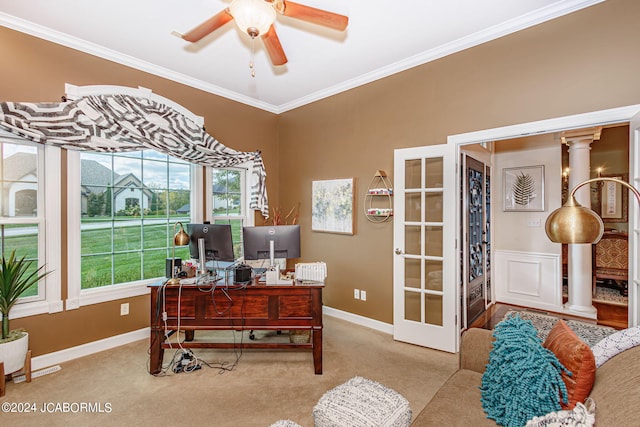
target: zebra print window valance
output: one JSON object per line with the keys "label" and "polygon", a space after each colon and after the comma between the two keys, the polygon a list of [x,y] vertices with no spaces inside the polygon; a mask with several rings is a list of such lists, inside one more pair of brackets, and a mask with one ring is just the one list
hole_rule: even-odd
{"label": "zebra print window valance", "polygon": [[153,149],[190,162],[211,167],[231,167],[252,160],[250,208],[261,212],[264,217],[268,218],[269,212],[266,188],[266,173],[260,152],[240,152],[227,147],[205,132],[203,128],[171,107],[147,98],[119,95],[87,95],[76,100],[57,103],[34,103],[0,102],[0,126],[13,133],[39,143],[54,144],[66,149],[105,152],[137,151],[143,149]]}

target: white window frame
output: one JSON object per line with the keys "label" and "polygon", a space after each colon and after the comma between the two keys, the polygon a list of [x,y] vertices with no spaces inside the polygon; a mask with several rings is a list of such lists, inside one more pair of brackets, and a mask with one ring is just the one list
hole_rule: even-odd
{"label": "white window frame", "polygon": [[[82,289],[81,266],[81,201],[80,193],[81,185],[80,163],[81,165],[80,153],[76,151],[69,151],[67,156],[68,208],[68,231],[67,235],[68,247],[68,297],[66,301],[66,310],[76,309],[82,306],[148,294],[149,290],[148,285],[163,279],[162,277],[140,280],[126,283],[109,285],[87,289]],[[195,213],[202,210],[202,198],[197,196],[203,192],[202,179],[197,178],[202,175],[198,170],[201,166],[191,165],[190,200],[192,221]]]}
{"label": "white window frame", "polygon": [[[0,129],[0,137],[4,142],[25,144],[35,146],[38,151],[38,214],[34,221],[38,223],[39,230],[38,234],[39,256],[38,265],[45,265],[45,270],[52,272],[40,281],[38,296],[19,299],[10,312],[10,319],[21,318],[41,314],[59,312],[63,310],[63,303],[61,299],[61,214],[61,197],[45,197],[49,195],[61,194],[61,150],[57,147],[30,142]],[[39,295],[43,290],[43,296]]]}
{"label": "white window frame", "polygon": [[[67,310],[77,309],[82,306],[148,294],[149,292],[148,284],[156,282],[162,278],[150,279],[89,289],[81,289],[81,251],[80,240],[81,210],[80,187],[80,153],[68,150],[67,161],[67,181],[68,203],[67,208],[68,230],[67,234],[68,258],[68,297],[65,304]],[[66,99],[75,100],[87,95],[124,94],[151,99],[169,106],[192,120],[203,127],[204,119],[171,100],[155,94],[149,89],[141,87],[136,89],[127,87],[106,85],[82,86],[65,84]],[[202,223],[205,219],[211,221],[212,209],[211,168],[197,165],[191,165],[191,222]],[[247,170],[244,176],[245,197],[241,202],[247,225],[254,225],[254,212],[248,208],[251,195],[251,180],[247,178],[251,171],[253,162],[249,161],[235,167]]]}
{"label": "white window frame", "polygon": [[[249,179],[253,165],[253,161],[247,161],[237,166],[229,167],[223,167],[218,169],[235,170],[241,171],[241,187],[245,195],[241,200],[241,213],[240,217],[244,218],[244,226],[255,226],[255,211],[249,208],[249,204],[251,197],[251,179]],[[206,220],[212,222],[216,219],[237,219],[239,216],[233,217],[229,216],[223,217],[213,217],[213,191],[212,184],[213,168],[207,167],[204,172],[206,182],[205,186],[206,196],[205,209],[206,207]]]}

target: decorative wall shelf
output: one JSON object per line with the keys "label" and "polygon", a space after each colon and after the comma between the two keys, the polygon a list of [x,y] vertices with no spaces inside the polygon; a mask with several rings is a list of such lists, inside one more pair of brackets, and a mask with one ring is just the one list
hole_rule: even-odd
{"label": "decorative wall shelf", "polygon": [[377,170],[365,194],[364,207],[364,213],[368,220],[375,223],[384,222],[390,220],[393,215],[393,188],[390,180],[387,176],[386,172],[381,170]]}

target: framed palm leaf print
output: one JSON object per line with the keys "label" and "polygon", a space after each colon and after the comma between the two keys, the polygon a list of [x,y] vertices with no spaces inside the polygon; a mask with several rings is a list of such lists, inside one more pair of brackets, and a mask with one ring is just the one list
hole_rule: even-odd
{"label": "framed palm leaf print", "polygon": [[544,165],[539,165],[535,166],[531,166],[508,168],[503,168],[503,181],[504,211],[544,211],[545,204],[544,185]]}

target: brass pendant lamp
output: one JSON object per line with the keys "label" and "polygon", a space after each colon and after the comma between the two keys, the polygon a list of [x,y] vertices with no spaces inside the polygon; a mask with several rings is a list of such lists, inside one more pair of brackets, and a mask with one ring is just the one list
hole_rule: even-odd
{"label": "brass pendant lamp", "polygon": [[576,190],[583,186],[594,182],[603,181],[607,181],[614,182],[628,188],[635,196],[640,205],[640,193],[632,186],[624,181],[615,178],[603,177],[599,177],[584,181],[575,186],[571,192],[566,203],[560,208],[552,212],[547,219],[545,225],[545,231],[550,240],[557,243],[578,244],[582,243],[591,244],[597,243],[601,238],[604,232],[604,225],[600,216],[590,209],[582,206],[575,198],[575,194]]}

